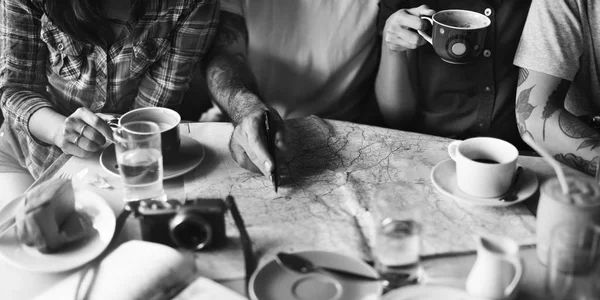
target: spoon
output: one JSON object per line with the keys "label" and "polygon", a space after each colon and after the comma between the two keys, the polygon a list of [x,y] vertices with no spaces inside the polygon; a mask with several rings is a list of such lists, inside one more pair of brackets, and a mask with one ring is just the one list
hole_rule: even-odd
{"label": "spoon", "polygon": [[512,181],[510,185],[508,193],[503,197],[499,199],[502,202],[507,202],[514,201],[518,199],[517,194],[516,196],[517,192],[515,189],[516,182],[518,181],[519,177],[521,174],[523,169],[522,166],[518,166]]}
{"label": "spoon", "polygon": [[316,266],[310,261],[298,255],[284,252],[279,252],[276,256],[276,261],[282,266],[291,270],[301,273],[305,274],[313,272],[323,271],[323,270],[335,273],[352,278],[361,280],[376,281],[383,281],[385,280],[377,276],[371,275],[362,274],[330,267],[320,266]]}

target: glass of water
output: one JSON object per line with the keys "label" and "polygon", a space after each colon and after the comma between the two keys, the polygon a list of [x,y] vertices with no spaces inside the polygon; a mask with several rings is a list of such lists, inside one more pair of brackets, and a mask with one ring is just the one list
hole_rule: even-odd
{"label": "glass of water", "polygon": [[379,186],[374,196],[373,202],[370,208],[375,224],[375,234],[373,246],[373,251],[375,262],[375,267],[382,277],[388,281],[387,290],[418,282],[422,275],[422,269],[420,263],[422,220],[422,213],[426,194],[421,187],[408,182],[395,182]]}
{"label": "glass of water", "polygon": [[133,121],[122,125],[114,134],[115,140],[115,148],[118,167],[124,186],[124,201],[129,202],[143,200],[151,200],[166,201],[166,195],[163,188],[163,161],[161,149],[161,135],[159,126],[156,123],[144,121]]}

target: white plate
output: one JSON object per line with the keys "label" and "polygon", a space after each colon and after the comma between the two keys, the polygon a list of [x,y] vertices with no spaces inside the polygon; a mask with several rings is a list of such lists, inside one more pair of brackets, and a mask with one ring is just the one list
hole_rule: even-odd
{"label": "white plate", "polygon": [[416,285],[412,286],[408,286],[393,290],[387,293],[381,300],[454,300],[482,300],[482,299],[469,295],[467,292],[456,288],[442,286],[428,285]]}
{"label": "white plate", "polygon": [[[185,174],[196,168],[202,161],[205,154],[205,150],[201,143],[191,137],[181,135],[180,153],[172,159],[165,162],[163,159],[163,176],[165,180],[174,178]],[[100,164],[108,173],[116,176],[120,176],[117,163],[114,144],[111,144],[103,150],[100,156]]]}
{"label": "white plate", "polygon": [[[377,300],[381,296],[383,285],[379,282],[354,279],[324,271],[302,274],[280,266],[275,260],[271,260],[255,271],[249,282],[249,290],[250,298],[254,300],[321,300]],[[317,251],[307,251],[296,253],[316,264],[376,276],[377,272],[363,261],[347,256],[331,252]]]}
{"label": "white plate", "polygon": [[[113,236],[115,229],[115,216],[112,210],[104,199],[91,191],[75,189],[75,202],[76,210],[83,210],[91,217],[93,226],[96,231],[94,235],[82,241],[75,243],[56,253],[48,254],[41,253],[37,249],[23,245],[18,241],[15,228],[11,229],[0,238],[0,256],[10,264],[18,268],[34,272],[60,272],[70,270],[78,267],[90,261],[98,256],[109,244]],[[13,215],[18,203],[22,198],[17,198],[3,207],[0,211],[0,220],[3,220]]]}
{"label": "white plate", "polygon": [[456,173],[456,167],[455,163],[452,159],[448,159],[437,164],[433,169],[430,177],[435,187],[443,194],[453,198],[458,201],[472,205],[483,206],[490,206],[501,207],[513,205],[524,201],[534,194],[538,187],[538,180],[535,174],[529,170],[523,167],[523,171],[515,184],[517,200],[505,202],[498,200],[502,197],[481,198],[469,195],[464,192],[457,186]]}

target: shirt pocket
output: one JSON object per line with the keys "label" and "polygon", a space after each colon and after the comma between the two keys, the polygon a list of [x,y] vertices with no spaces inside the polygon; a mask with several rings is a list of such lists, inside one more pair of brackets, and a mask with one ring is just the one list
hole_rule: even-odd
{"label": "shirt pocket", "polygon": [[41,39],[46,43],[48,51],[50,68],[53,73],[67,80],[76,80],[80,78],[86,61],[84,54],[84,46],[66,34],[62,32],[48,20],[44,21],[44,17],[42,21]]}
{"label": "shirt pocket", "polygon": [[169,40],[162,38],[151,38],[146,40],[137,42],[133,47],[133,56],[131,64],[131,74],[133,78],[137,78],[143,74],[170,49],[170,44]]}

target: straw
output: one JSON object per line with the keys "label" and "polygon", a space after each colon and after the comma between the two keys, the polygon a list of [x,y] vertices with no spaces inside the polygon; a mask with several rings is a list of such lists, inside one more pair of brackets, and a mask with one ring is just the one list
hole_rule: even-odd
{"label": "straw", "polygon": [[531,147],[539,154],[552,166],[554,170],[557,175],[559,183],[561,187],[563,194],[568,195],[569,193],[569,189],[562,169],[558,162],[543,148],[537,144],[535,142],[529,133],[526,133],[521,136],[523,141],[527,143]]}

